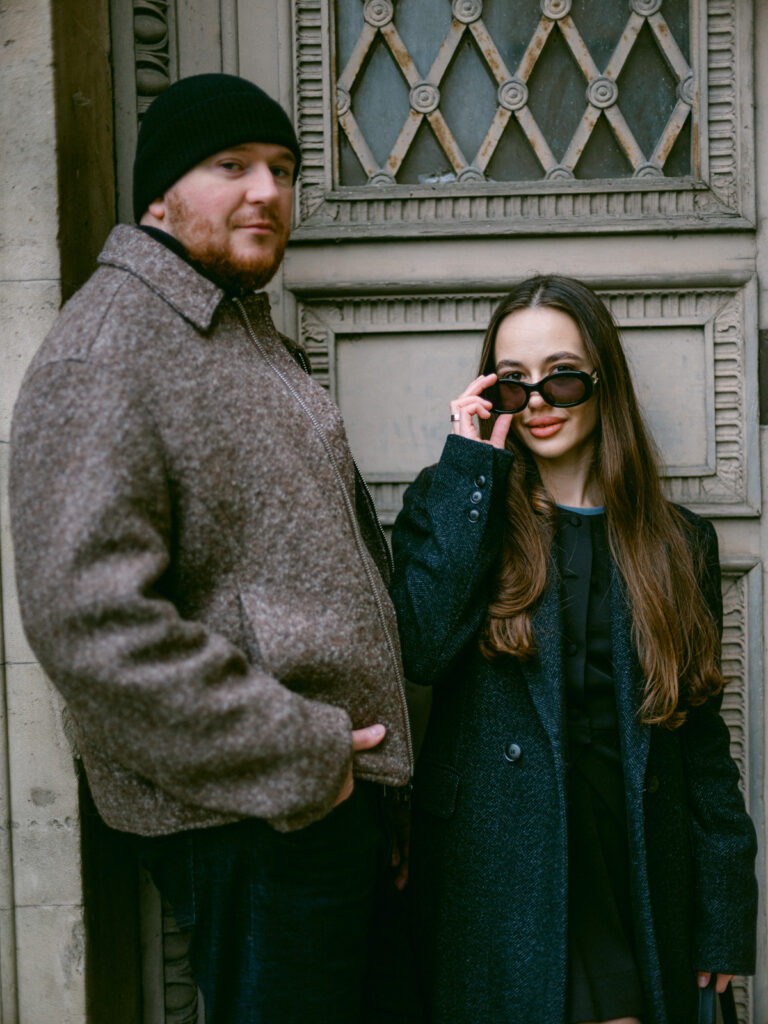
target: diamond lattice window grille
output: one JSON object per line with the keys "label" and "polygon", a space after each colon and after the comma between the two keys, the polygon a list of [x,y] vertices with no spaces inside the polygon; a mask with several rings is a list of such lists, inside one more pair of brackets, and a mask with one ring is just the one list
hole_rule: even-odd
{"label": "diamond lattice window grille", "polygon": [[[587,176],[653,178],[690,173],[697,155],[670,160],[670,153],[697,133],[688,126],[697,117],[697,90],[678,19],[676,39],[664,10],[672,7],[672,0],[628,0],[628,19],[605,63],[604,39],[588,45],[589,34],[580,30],[578,0],[525,0],[540,11],[538,22],[516,66],[508,66],[502,54],[510,49],[484,16],[484,0],[442,0],[451,11],[447,30],[428,69],[420,66],[398,30],[398,17],[406,6],[423,0],[359,0],[364,24],[336,81],[335,114],[338,120],[340,148],[347,159],[342,160],[338,184],[396,185],[413,180],[415,155],[427,126],[429,137],[423,151],[433,154],[437,148],[446,165],[440,170],[422,166],[417,179],[431,184],[523,179],[502,155],[513,130],[529,149],[525,161],[530,180],[566,181]],[[461,89],[454,73],[462,47],[466,54],[468,41],[497,91],[486,131],[469,131],[460,123],[452,123],[442,94]],[[532,91],[542,94],[542,83],[552,78],[547,55],[553,53],[556,33],[583,82],[584,104],[564,138],[553,139],[554,116],[550,119]],[[381,139],[384,119],[366,117],[358,98],[377,89],[371,77],[373,55],[385,49],[408,90],[408,101],[401,126],[387,129],[396,138],[383,157]],[[652,73],[644,77],[629,65],[642,48],[661,64],[655,79],[668,88],[642,92]],[[642,116],[644,103],[655,105],[657,127]],[[458,138],[481,137],[474,151],[465,152]],[[610,144],[615,154],[601,161],[594,151]],[[446,20],[434,19],[433,30],[442,33]],[[478,103],[478,118],[489,106]],[[345,13],[338,4],[337,19]]]}

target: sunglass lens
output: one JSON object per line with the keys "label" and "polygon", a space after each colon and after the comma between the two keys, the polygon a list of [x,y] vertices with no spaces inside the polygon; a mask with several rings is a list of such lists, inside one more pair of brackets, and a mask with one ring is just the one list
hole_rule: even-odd
{"label": "sunglass lens", "polygon": [[553,375],[542,388],[542,395],[548,403],[555,406],[565,406],[579,403],[584,397],[586,393],[586,386],[583,380],[578,376],[567,373]]}
{"label": "sunglass lens", "polygon": [[494,395],[490,396],[495,409],[511,413],[518,412],[526,405],[527,391],[517,383],[513,381],[501,380],[493,387]]}

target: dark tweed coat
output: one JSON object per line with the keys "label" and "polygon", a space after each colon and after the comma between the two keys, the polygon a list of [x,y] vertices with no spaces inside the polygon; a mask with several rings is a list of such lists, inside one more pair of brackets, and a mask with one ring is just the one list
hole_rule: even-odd
{"label": "dark tweed coat", "polygon": [[[539,657],[524,664],[507,657],[491,664],[478,654],[476,638],[489,598],[489,582],[498,559],[506,482],[512,455],[452,435],[437,466],[425,470],[408,492],[394,531],[395,577],[392,589],[408,678],[434,687],[432,715],[416,770],[411,883],[419,954],[432,1024],[560,1024],[565,1012],[567,885],[580,882],[567,876],[566,767],[558,585],[552,582],[533,619]],[[638,959],[649,1008],[643,1024],[685,1024],[696,1019],[695,970],[751,973],[755,955],[756,885],[753,868],[757,840],[738,788],[738,771],[729,754],[729,736],[715,700],[690,712],[688,722],[676,732],[641,725],[637,716],[640,668],[630,640],[630,621],[616,573],[612,589],[612,646],[625,786]],[[721,615],[716,537],[711,525],[689,513],[706,551],[707,578],[701,582],[716,614]]]}

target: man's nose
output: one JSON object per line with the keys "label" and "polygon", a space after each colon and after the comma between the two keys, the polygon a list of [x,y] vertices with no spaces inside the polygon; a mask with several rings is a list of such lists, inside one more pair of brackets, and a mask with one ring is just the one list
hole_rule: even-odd
{"label": "man's nose", "polygon": [[265,163],[259,163],[252,167],[248,172],[245,198],[248,203],[267,203],[272,201],[277,197],[278,191],[277,183],[270,167]]}

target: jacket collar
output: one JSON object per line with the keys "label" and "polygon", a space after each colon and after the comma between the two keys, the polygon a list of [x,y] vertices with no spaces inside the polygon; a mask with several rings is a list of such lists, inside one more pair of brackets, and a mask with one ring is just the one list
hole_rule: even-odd
{"label": "jacket collar", "polygon": [[121,224],[113,228],[98,259],[100,265],[116,267],[135,276],[162,298],[178,313],[199,329],[205,330],[209,328],[218,307],[225,297],[225,290],[196,270],[168,247],[137,227]]}

